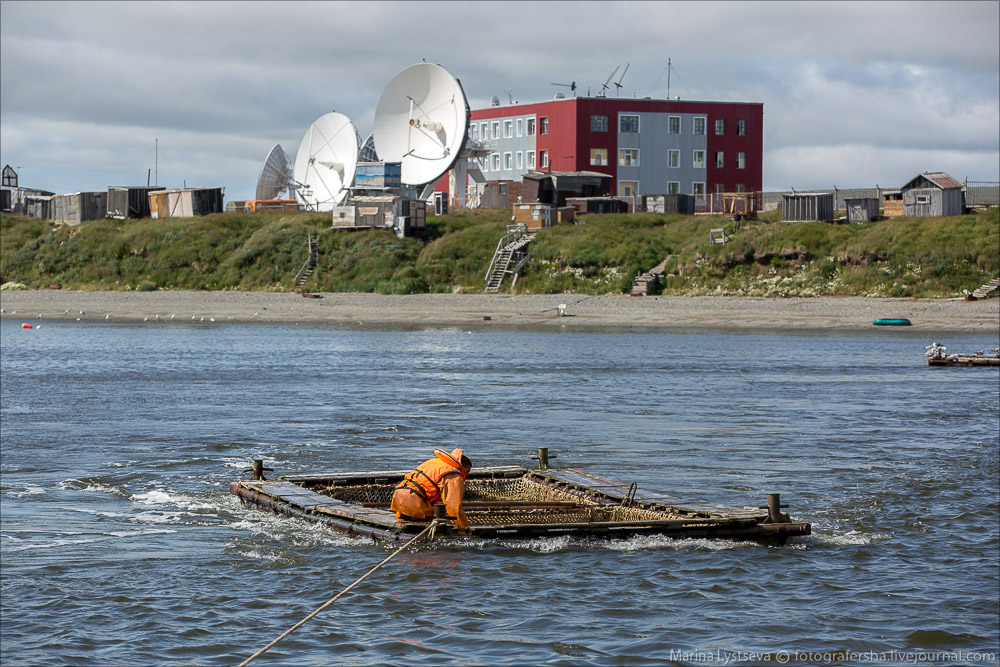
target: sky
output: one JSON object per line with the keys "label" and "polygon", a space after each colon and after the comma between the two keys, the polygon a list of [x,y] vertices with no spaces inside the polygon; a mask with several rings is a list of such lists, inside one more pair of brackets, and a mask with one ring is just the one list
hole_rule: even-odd
{"label": "sky", "polygon": [[273,144],[281,144],[292,160],[310,123],[333,109],[348,116],[366,138],[383,88],[403,69],[422,60],[441,65],[461,81],[472,109],[488,107],[492,97],[526,103],[545,101],[569,89],[551,84],[577,82],[577,94],[597,93],[616,67],[615,81],[625,71],[619,96],[666,98],[670,58],[670,96],[690,100],[758,102],[764,103],[764,190],[872,187],[898,187],[924,171],[945,171],[958,179],[1000,181],[1000,2],[415,2],[38,2],[0,1],[0,163],[18,169],[21,185],[62,193],[106,190],[109,185],[224,186],[226,201],[252,199],[262,164]]}

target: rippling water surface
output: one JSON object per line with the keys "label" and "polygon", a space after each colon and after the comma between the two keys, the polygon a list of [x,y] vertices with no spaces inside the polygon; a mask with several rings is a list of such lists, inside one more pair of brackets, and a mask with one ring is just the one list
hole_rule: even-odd
{"label": "rippling water surface", "polygon": [[[2,664],[7,665],[237,665],[389,555],[394,548],[339,536],[329,530],[243,508],[227,488],[259,456],[278,474],[406,468],[423,461],[436,446],[463,446],[476,465],[530,464],[529,451],[547,445],[561,464],[711,502],[756,506],[778,491],[794,519],[813,523],[813,535],[776,548],[743,543],[645,538],[610,543],[567,538],[425,546],[401,555],[252,664],[257,665],[491,665],[882,664],[997,664],[1000,647],[1000,548],[998,518],[1000,375],[995,368],[928,368],[920,353],[931,341],[901,330],[858,333],[605,332],[589,334],[251,325],[228,326],[51,324],[30,331],[2,322],[2,504]],[[956,352],[997,346],[997,339],[965,335],[939,340]]]}

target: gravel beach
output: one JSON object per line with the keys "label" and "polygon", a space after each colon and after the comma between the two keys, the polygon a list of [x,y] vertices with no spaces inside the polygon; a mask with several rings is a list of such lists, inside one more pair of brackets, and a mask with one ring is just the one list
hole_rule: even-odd
{"label": "gravel beach", "polygon": [[323,293],[307,297],[297,293],[217,291],[98,292],[50,290],[0,291],[0,317],[38,324],[47,321],[90,321],[221,324],[254,322],[303,324],[312,323],[356,326],[445,327],[515,329],[533,328],[571,330],[647,328],[652,329],[709,328],[761,330],[871,330],[873,320],[884,318],[907,318],[913,323],[907,330],[933,332],[979,332],[997,335],[1000,330],[1000,298],[984,300],[839,297],[800,298],[621,296],[462,294],[385,295],[353,293]]}

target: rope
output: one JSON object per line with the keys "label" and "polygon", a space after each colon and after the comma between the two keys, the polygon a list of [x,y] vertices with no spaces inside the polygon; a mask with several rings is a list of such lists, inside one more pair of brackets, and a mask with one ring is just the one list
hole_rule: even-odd
{"label": "rope", "polygon": [[310,620],[338,599],[406,549],[413,543],[437,525],[439,521],[433,521],[430,525],[377,565],[342,591],[329,600],[247,659],[239,664],[238,667],[244,667]]}

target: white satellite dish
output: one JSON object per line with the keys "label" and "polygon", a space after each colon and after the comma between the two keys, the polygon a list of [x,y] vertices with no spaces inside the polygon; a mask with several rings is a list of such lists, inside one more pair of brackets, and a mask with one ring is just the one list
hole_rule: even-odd
{"label": "white satellite dish", "polygon": [[374,134],[369,134],[362,147],[359,153],[358,162],[379,162],[377,151],[375,150],[374,139]]}
{"label": "white satellite dish", "polygon": [[258,178],[255,196],[255,200],[275,200],[286,190],[295,190],[292,184],[293,172],[290,160],[280,145],[276,143],[268,154]]}
{"label": "white satellite dish", "polygon": [[353,183],[360,144],[360,137],[354,124],[343,114],[332,112],[319,117],[309,128],[301,141],[296,157],[293,175],[298,188],[297,197],[304,206],[314,211],[330,211],[348,195],[347,189]]}
{"label": "white satellite dish", "polygon": [[462,153],[466,141],[470,115],[468,103],[460,82],[441,66],[429,63],[419,63],[406,68],[391,81],[383,93],[376,109],[373,136],[379,157],[385,162],[401,162],[401,181],[410,186],[431,185],[451,169]]}

